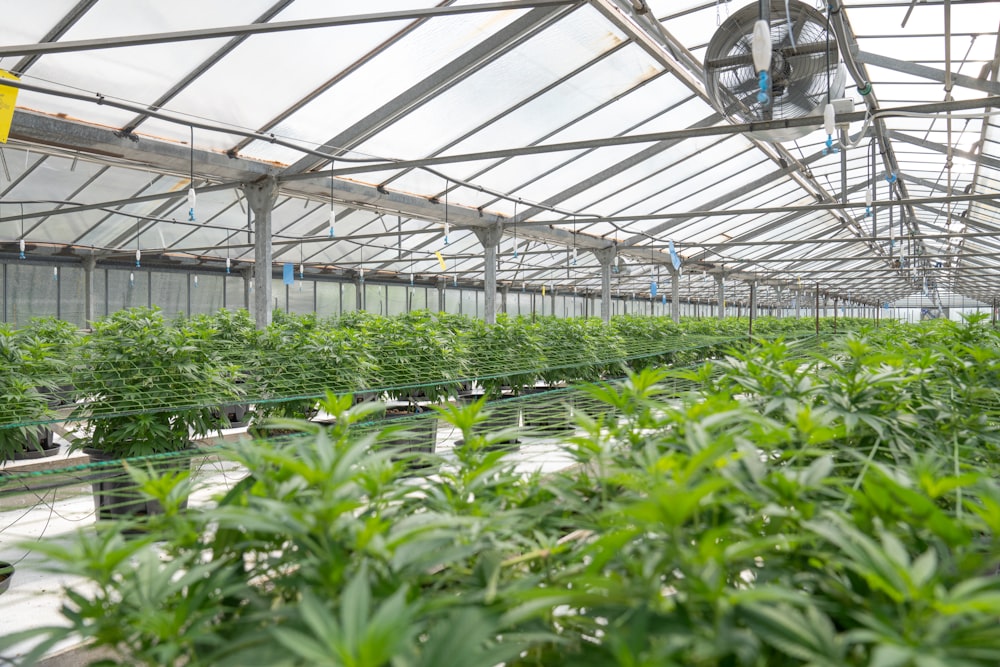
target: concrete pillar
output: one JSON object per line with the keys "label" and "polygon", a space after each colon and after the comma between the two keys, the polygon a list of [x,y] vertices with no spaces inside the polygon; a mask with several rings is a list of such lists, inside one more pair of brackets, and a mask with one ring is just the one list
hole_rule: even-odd
{"label": "concrete pillar", "polygon": [[257,182],[243,187],[244,194],[253,213],[254,223],[254,246],[255,254],[254,287],[254,316],[258,330],[263,330],[270,324],[272,316],[272,259],[273,258],[271,212],[278,193],[277,180],[270,176]]}
{"label": "concrete pillar", "polygon": [[720,274],[716,276],[718,291],[718,319],[723,320],[725,317],[725,301],[726,297],[725,288],[724,276]]}
{"label": "concrete pillar", "polygon": [[489,228],[473,230],[484,249],[484,319],[487,324],[492,324],[496,323],[497,303],[496,299],[497,293],[496,277],[497,261],[497,247],[502,237],[503,225],[499,222]]}
{"label": "concrete pillar", "polygon": [[601,309],[600,316],[603,322],[609,322],[611,313],[611,268],[616,255],[616,248],[613,246],[592,251],[599,263],[601,268]]}
{"label": "concrete pillar", "polygon": [[680,305],[679,294],[680,274],[676,271],[671,271],[671,317],[674,323],[678,323],[680,319]]}
{"label": "concrete pillar", "polygon": [[90,328],[96,319],[94,291],[94,273],[96,265],[96,258],[92,257],[85,257],[83,260],[85,310],[84,317],[86,326]]}
{"label": "concrete pillar", "polygon": [[246,267],[240,271],[243,281],[243,307],[250,312],[251,309],[251,288],[253,277],[253,269],[250,267]]}

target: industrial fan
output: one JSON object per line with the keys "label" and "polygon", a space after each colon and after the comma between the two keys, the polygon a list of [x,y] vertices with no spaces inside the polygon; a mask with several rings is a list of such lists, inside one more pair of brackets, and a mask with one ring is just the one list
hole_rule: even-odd
{"label": "industrial fan", "polygon": [[754,122],[817,116],[816,126],[794,127],[752,132],[754,137],[773,142],[789,141],[805,136],[824,122],[824,114],[830,116],[835,112],[826,109],[829,101],[837,109],[854,107],[852,102],[840,99],[844,94],[847,73],[840,64],[836,40],[829,34],[827,20],[823,14],[798,0],[761,0],[737,10],[720,26],[708,44],[704,67],[706,88],[717,107],[727,116],[742,122]]}

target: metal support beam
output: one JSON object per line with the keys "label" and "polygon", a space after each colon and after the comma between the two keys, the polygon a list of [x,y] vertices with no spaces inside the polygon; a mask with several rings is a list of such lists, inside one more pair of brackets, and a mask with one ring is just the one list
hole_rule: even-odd
{"label": "metal support beam", "polygon": [[884,68],[942,83],[946,82],[946,76],[950,76],[953,85],[985,92],[994,95],[1000,95],[1000,84],[994,82],[957,73],[951,73],[913,62],[899,60],[891,57],[858,50],[854,50],[853,56],[859,62]]}
{"label": "metal support beam", "polygon": [[749,284],[749,305],[748,309],[749,317],[748,334],[751,338],[753,335],[753,323],[756,316],[757,302],[757,296],[756,283],[752,281]]}
{"label": "metal support beam", "polygon": [[600,314],[602,321],[606,323],[610,321],[611,305],[611,268],[616,255],[616,248],[611,247],[592,251],[600,264],[601,276],[601,312]]}
{"label": "metal support beam", "polygon": [[495,324],[497,308],[496,302],[497,288],[496,276],[497,268],[497,248],[503,234],[502,224],[498,223],[489,228],[473,230],[484,249],[484,319],[487,324]]}
{"label": "metal support beam", "polygon": [[446,279],[442,278],[438,280],[436,287],[438,303],[438,312],[446,312]]}
{"label": "metal support beam", "polygon": [[952,147],[928,140],[919,138],[900,131],[892,130],[887,133],[890,139],[901,141],[912,145],[931,150],[947,155],[950,151],[952,156],[964,158],[974,162],[977,161],[985,165],[996,169],[1000,169],[1000,159],[986,155],[982,155]]}
{"label": "metal support beam", "polygon": [[258,330],[263,330],[270,324],[272,315],[272,253],[273,249],[271,244],[272,208],[278,194],[277,181],[272,177],[268,177],[260,181],[243,187],[244,194],[253,214],[255,259],[254,270],[254,316]]}
{"label": "metal support beam", "polygon": [[63,41],[0,46],[0,57],[19,55],[36,55],[119,48],[132,46],[193,41],[238,36],[356,25],[405,20],[415,20],[452,15],[489,12],[503,12],[535,7],[579,4],[580,0],[508,0],[499,2],[454,6],[443,6],[352,15],[259,23],[178,31]]}

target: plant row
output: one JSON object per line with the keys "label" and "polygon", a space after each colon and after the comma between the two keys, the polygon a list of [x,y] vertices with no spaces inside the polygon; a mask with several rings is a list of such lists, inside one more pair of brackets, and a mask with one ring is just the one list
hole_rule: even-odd
{"label": "plant row", "polygon": [[[339,393],[363,392],[409,402],[439,402],[475,388],[494,398],[505,392],[518,394],[538,384],[594,382],[653,364],[684,365],[715,356],[747,338],[739,320],[687,320],[677,325],[667,318],[615,317],[608,325],[597,319],[520,319],[501,316],[493,326],[465,316],[416,312],[388,318],[359,312],[332,319],[276,313],[274,324],[259,332],[246,311],[220,311],[214,315],[169,321],[156,309],[138,308],[120,311],[95,323],[92,332],[80,334],[66,323],[51,319],[36,320],[22,331],[0,326],[0,354],[9,370],[0,380],[0,461],[36,446],[47,434],[45,422],[61,418],[87,422],[89,429],[79,443],[124,457],[183,449],[189,439],[230,425],[226,416],[254,403],[256,418],[310,416],[327,390]],[[813,320],[758,320],[755,334],[762,336],[797,336],[813,332]],[[55,412],[60,401],[73,407],[71,414]]]}
{"label": "plant row", "polygon": [[[728,667],[805,666],[992,667],[1000,663],[1000,485],[996,478],[1000,447],[1000,337],[980,319],[965,324],[899,325],[837,339],[805,355],[781,341],[735,351],[685,371],[650,368],[589,391],[606,409],[579,420],[577,433],[555,447],[575,465],[556,473],[525,473],[509,450],[491,447],[499,435],[477,432],[481,405],[441,407],[442,416],[462,432],[466,445],[446,455],[428,455],[426,473],[408,467],[377,446],[382,435],[357,438],[355,424],[368,421],[372,406],[330,396],[324,407],[338,418],[330,427],[302,421],[303,436],[282,443],[258,441],[224,453],[247,469],[247,477],[200,511],[179,510],[193,482],[184,474],[158,480],[137,468],[136,479],[167,511],[146,523],[144,535],[126,541],[118,525],[35,546],[86,583],[70,593],[58,627],[41,631],[46,646],[69,636],[109,649],[122,664],[447,667],[669,666]],[[679,399],[670,389],[671,373],[691,381],[696,389]]]}

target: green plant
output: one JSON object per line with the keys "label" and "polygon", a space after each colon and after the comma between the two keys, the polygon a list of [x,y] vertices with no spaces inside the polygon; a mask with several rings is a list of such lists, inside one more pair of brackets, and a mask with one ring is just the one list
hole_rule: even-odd
{"label": "green plant", "polygon": [[[588,391],[608,407],[598,420],[581,416],[578,430],[560,449],[574,464],[561,472],[523,474],[507,451],[489,448],[478,403],[439,410],[469,441],[447,465],[427,470],[416,483],[402,484],[404,466],[378,447],[384,434],[359,429],[375,406],[352,407],[350,397],[327,397],[325,408],[337,417],[333,427],[299,424],[305,436],[280,445],[258,441],[227,452],[249,475],[201,513],[174,512],[155,519],[145,537],[125,542],[116,529],[81,533],[72,540],[44,541],[37,547],[89,585],[69,595],[65,626],[41,631],[51,643],[71,634],[112,650],[127,664],[407,665],[448,667],[610,665],[789,666],[956,665],[991,667],[1000,661],[1000,579],[1000,490],[994,466],[955,439],[951,420],[941,428],[923,402],[953,411],[966,408],[967,392],[922,391],[948,350],[901,346],[873,334],[812,352],[783,341],[711,362],[711,372],[693,371],[705,388],[677,398],[664,370],[650,369]],[[965,330],[968,340],[950,341],[935,330],[935,346],[949,346],[956,359],[977,359],[996,341]],[[186,491],[181,480],[156,484],[139,477],[147,491],[167,501]],[[987,359],[976,381],[996,373],[996,361]],[[0,638],[0,648],[23,637]]]}
{"label": "green plant", "polygon": [[492,399],[500,397],[505,388],[516,396],[534,385],[539,371],[544,365],[544,346],[535,329],[525,320],[500,314],[495,324],[489,325],[476,320],[475,325],[467,328],[462,335],[463,348],[467,350],[469,374],[479,379],[486,395]]}
{"label": "green plant", "polygon": [[0,376],[0,462],[12,460],[19,453],[39,448],[39,439],[46,430],[44,423],[54,418],[55,414],[50,408],[46,392],[51,386],[51,379],[44,374],[44,370],[54,367],[56,361],[48,362],[44,359],[49,350],[36,337],[28,336],[6,324],[0,324],[0,366],[4,369]]}
{"label": "green plant", "polygon": [[384,391],[392,398],[408,401],[413,406],[421,397],[434,403],[457,395],[461,380],[467,377],[466,358],[461,339],[453,335],[451,329],[443,326],[437,316],[427,311],[415,311],[403,315],[368,319],[363,323],[362,334],[376,356],[376,375],[371,387]]}
{"label": "green plant", "polygon": [[191,439],[226,425],[215,409],[221,399],[235,400],[241,392],[233,383],[233,370],[219,355],[211,343],[214,329],[199,320],[173,326],[166,322],[158,309],[136,308],[118,312],[95,323],[93,331],[81,348],[82,368],[74,377],[75,392],[82,401],[73,412],[73,418],[87,421],[89,433],[74,443],[75,448],[88,447],[114,457],[129,457],[177,451],[187,448]]}

